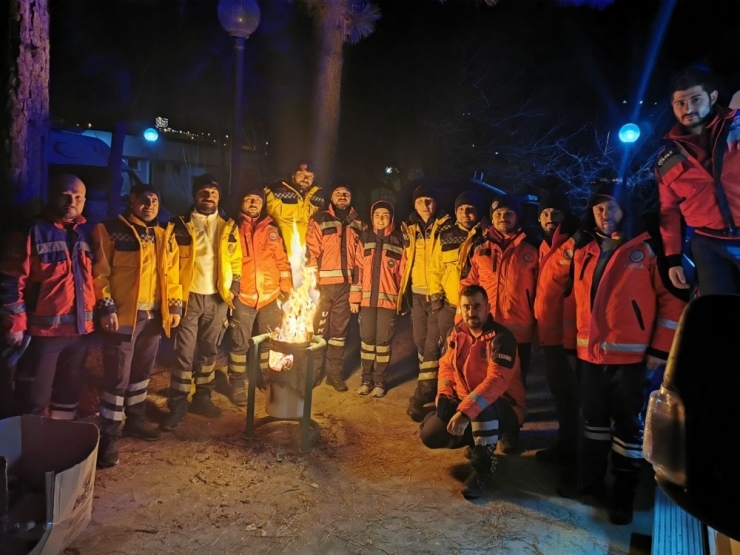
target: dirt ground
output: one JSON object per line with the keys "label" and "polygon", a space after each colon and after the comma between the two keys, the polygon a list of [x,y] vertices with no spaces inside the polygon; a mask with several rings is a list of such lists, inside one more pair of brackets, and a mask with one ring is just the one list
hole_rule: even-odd
{"label": "dirt ground", "polygon": [[[470,467],[460,451],[430,451],[418,439],[418,426],[405,415],[405,407],[414,387],[415,355],[408,318],[401,319],[398,326],[391,370],[391,389],[384,399],[362,397],[353,392],[359,385],[359,360],[355,327],[351,326],[346,372],[351,391],[342,394],[323,384],[314,389],[312,417],[321,425],[320,435],[307,455],[301,454],[297,423],[275,422],[257,428],[255,440],[245,440],[245,410],[232,405],[225,396],[225,376],[219,373],[214,401],[226,411],[219,420],[189,415],[178,429],[154,443],[122,439],[120,465],[97,472],[92,521],[64,555],[177,554],[499,554],[649,554],[653,490],[651,475],[646,470],[633,525],[621,527],[609,525],[604,507],[593,507],[557,497],[558,470],[535,460],[534,450],[548,445],[554,434],[553,412],[543,373],[540,353],[535,353],[528,389],[529,415],[520,439],[525,451],[519,456],[501,456],[494,486],[484,499],[470,503],[458,493]],[[165,343],[149,389],[149,415],[158,423],[166,413],[169,343]],[[88,360],[93,397],[100,370],[100,351],[94,348]],[[264,394],[257,392],[256,417],[266,415]]]}

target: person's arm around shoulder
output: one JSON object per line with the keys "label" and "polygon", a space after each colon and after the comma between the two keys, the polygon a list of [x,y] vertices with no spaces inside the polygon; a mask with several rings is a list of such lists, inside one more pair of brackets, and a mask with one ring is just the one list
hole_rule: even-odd
{"label": "person's arm around shoulder", "polygon": [[30,277],[31,267],[31,240],[29,234],[20,232],[12,232],[8,238],[6,248],[0,261],[0,328],[2,329],[5,342],[12,345],[21,345],[27,326],[27,318],[25,300],[25,291]]}
{"label": "person's arm around shoulder", "polygon": [[112,296],[111,283],[111,277],[113,261],[115,254],[115,244],[110,237],[104,223],[98,223],[93,229],[92,235],[93,243],[93,285],[96,301],[96,307],[103,330],[110,332],[118,331],[119,326],[115,301]]}

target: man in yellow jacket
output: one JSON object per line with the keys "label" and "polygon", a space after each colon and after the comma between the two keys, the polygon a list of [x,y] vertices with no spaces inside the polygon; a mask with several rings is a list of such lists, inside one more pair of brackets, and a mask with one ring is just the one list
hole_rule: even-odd
{"label": "man in yellow jacket", "polygon": [[[284,181],[271,184],[265,188],[265,195],[267,214],[277,223],[286,246],[289,259],[291,259],[294,251],[294,243],[299,243],[304,247],[309,220],[317,212],[323,209],[325,203],[321,187],[314,184],[314,174],[309,169],[307,163],[300,163],[291,176],[291,184]],[[294,223],[298,233],[298,238],[294,237]]]}
{"label": "man in yellow jacket", "polygon": [[194,207],[190,213],[173,218],[175,236],[179,247],[180,269],[180,283],[185,304],[183,317],[174,339],[176,363],[171,375],[169,402],[170,413],[159,427],[164,431],[171,431],[178,427],[188,411],[187,398],[194,380],[196,388],[189,411],[211,418],[217,418],[223,412],[213,404],[211,397],[214,387],[214,372],[218,345],[228,325],[227,315],[229,307],[233,309],[233,298],[239,293],[242,268],[242,256],[237,227],[234,221],[224,219],[219,212],[221,185],[211,173],[195,177],[193,187]]}
{"label": "man in yellow jacket", "polygon": [[157,221],[160,197],[150,185],[138,185],[131,189],[129,208],[122,215],[98,224],[93,231],[94,258],[93,283],[103,337],[104,392],[100,407],[101,439],[98,455],[98,466],[109,467],[118,463],[119,457],[117,442],[122,434],[150,441],[159,439],[160,431],[148,424],[145,414],[145,402],[150,374],[155,362],[162,330],[169,336],[171,328],[178,327],[182,312],[182,290],[179,280],[178,246],[173,234],[174,224],[160,226]]}

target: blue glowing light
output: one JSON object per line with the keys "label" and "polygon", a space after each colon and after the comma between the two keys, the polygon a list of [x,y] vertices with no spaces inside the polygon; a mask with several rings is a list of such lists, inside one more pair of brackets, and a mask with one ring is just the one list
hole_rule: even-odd
{"label": "blue glowing light", "polygon": [[619,133],[619,138],[622,142],[627,143],[632,143],[638,140],[640,133],[640,129],[636,124],[632,123],[627,123],[620,128]]}
{"label": "blue glowing light", "polygon": [[154,142],[158,140],[159,135],[157,130],[153,128],[147,128],[144,132],[144,139],[150,142]]}

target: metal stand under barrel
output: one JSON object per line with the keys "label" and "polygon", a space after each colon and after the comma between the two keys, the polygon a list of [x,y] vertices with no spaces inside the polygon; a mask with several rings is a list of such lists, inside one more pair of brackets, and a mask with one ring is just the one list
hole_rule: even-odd
{"label": "metal stand under barrel", "polygon": [[[321,351],[326,345],[326,341],[320,337],[314,337],[311,342],[299,343],[288,343],[272,339],[269,333],[250,338],[250,347],[248,355],[248,391],[245,438],[254,439],[256,428],[265,424],[278,421],[296,421],[300,422],[301,451],[306,454],[310,449],[311,442],[320,434],[319,424],[311,419],[312,394],[315,383],[315,372],[314,363],[315,353]],[[266,410],[269,415],[254,421],[256,386],[260,378],[259,345],[267,340],[272,351],[294,355],[294,367],[286,371],[269,370],[269,378],[266,384]],[[304,380],[299,379],[302,373],[306,375]]]}

